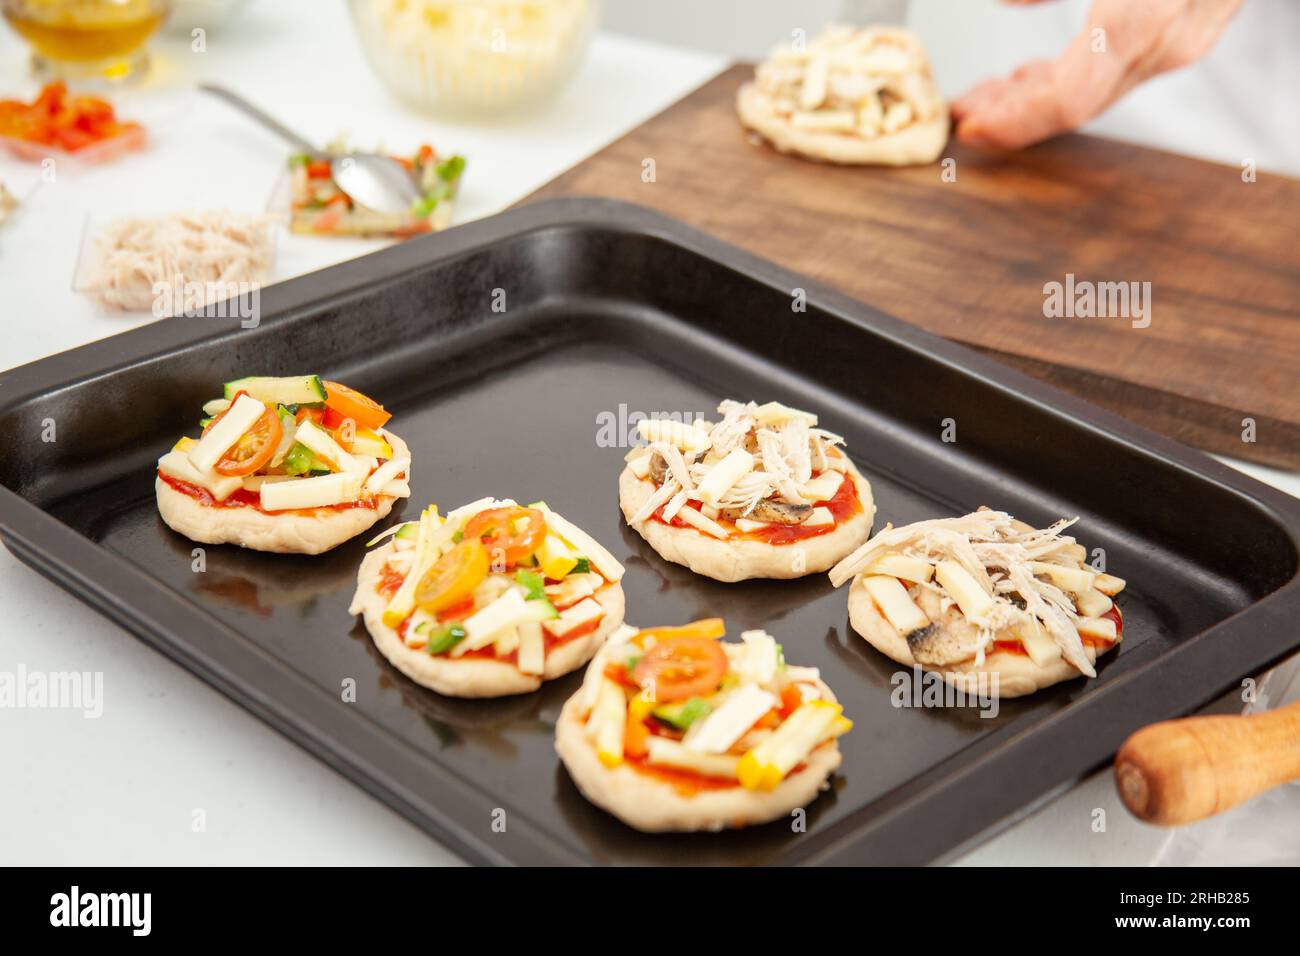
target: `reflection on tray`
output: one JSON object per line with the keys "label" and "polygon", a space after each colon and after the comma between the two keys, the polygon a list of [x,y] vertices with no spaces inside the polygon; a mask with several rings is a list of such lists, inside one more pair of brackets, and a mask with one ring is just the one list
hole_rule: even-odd
{"label": "reflection on tray", "polygon": [[540,732],[553,737],[555,721],[563,704],[581,685],[582,670],[558,679],[545,682],[542,688],[531,693],[486,699],[463,699],[446,697],[419,685],[404,675],[383,656],[370,637],[363,623],[357,621],[348,636],[361,643],[378,668],[377,685],[381,690],[397,690],[404,706],[415,710],[429,726],[444,747],[457,746],[471,742],[481,744],[499,755],[515,753],[515,744],[504,736],[502,730]]}
{"label": "reflection on tray", "polygon": [[689,861],[691,865],[734,865],[748,861],[756,862],[769,858],[784,847],[793,846],[815,831],[816,823],[832,810],[845,783],[842,768],[830,777],[827,789],[808,805],[797,830],[795,811],[786,819],[777,819],[769,823],[712,833],[655,833],[652,840],[613,816],[594,806],[583,797],[562,765],[556,769],[554,793],[561,815],[583,841],[592,857],[598,861],[664,865],[668,861]]}
{"label": "reflection on tray", "polygon": [[354,585],[358,556],[351,547],[342,547],[318,556],[271,554],[246,550],[227,545],[197,545],[171,531],[160,518],[156,518],[158,533],[179,564],[192,564],[194,549],[201,548],[204,552],[205,571],[192,575],[194,591],[228,605],[268,618],[276,607],[310,607],[314,601]]}

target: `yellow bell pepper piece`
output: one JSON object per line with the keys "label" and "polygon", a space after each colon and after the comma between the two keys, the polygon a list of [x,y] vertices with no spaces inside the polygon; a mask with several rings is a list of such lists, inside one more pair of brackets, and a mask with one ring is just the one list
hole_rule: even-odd
{"label": "yellow bell pepper piece", "polygon": [[772,791],[793,768],[803,761],[808,755],[828,734],[842,718],[842,706],[828,701],[816,700],[803,703],[777,728],[769,738],[742,756],[738,768],[738,775],[743,787],[752,790]]}
{"label": "yellow bell pepper piece", "polygon": [[384,460],[392,459],[393,455],[391,444],[375,431],[367,428],[356,428],[350,453],[357,456],[370,456]]}
{"label": "yellow bell pepper piece", "polygon": [[623,687],[607,678],[602,678],[602,684],[587,727],[594,740],[598,758],[605,767],[612,769],[622,764],[624,757],[624,738],[628,707]]}
{"label": "yellow bell pepper piece", "polygon": [[539,567],[547,578],[558,581],[566,577],[578,564],[578,555],[566,542],[553,532],[547,531],[536,554]]}

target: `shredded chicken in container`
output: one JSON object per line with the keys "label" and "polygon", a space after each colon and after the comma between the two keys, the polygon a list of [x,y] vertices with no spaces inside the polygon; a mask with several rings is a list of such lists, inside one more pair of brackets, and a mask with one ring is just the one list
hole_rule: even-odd
{"label": "shredded chicken in container", "polygon": [[116,220],[106,225],[95,240],[95,259],[84,285],[107,306],[128,311],[148,311],[154,308],[160,285],[172,289],[183,288],[184,295],[167,314],[174,314],[183,308],[200,308],[268,281],[273,249],[272,221],[269,216],[218,210],[177,214],[155,218],[129,218]]}

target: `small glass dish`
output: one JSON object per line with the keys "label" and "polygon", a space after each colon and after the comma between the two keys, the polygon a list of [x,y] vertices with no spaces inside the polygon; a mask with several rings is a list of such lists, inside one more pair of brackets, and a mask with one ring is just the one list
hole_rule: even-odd
{"label": "small glass dish", "polygon": [[171,8],[171,0],[0,0],[0,9],[11,28],[32,47],[32,66],[37,76],[104,84],[117,84],[141,77],[148,67],[147,43],[166,18]]}
{"label": "small glass dish", "polygon": [[[359,239],[404,239],[445,229],[451,225],[466,165],[465,159],[457,154],[443,155],[435,152],[431,146],[423,145],[413,154],[392,154],[392,158],[406,165],[418,182],[423,197],[408,211],[397,215],[375,212],[352,200],[334,181],[325,162],[300,155],[288,157],[286,170],[276,180],[266,211],[284,224],[290,233],[305,236]],[[336,140],[328,148],[343,156],[348,152],[346,143]]]}
{"label": "small glass dish", "polygon": [[74,151],[65,150],[57,146],[37,143],[10,136],[0,135],[0,144],[12,155],[22,160],[34,163],[40,163],[51,159],[61,165],[65,163],[80,163],[95,165],[111,161],[126,153],[143,149],[147,146],[149,139],[147,132],[141,127]]}
{"label": "small glass dish", "polygon": [[[127,127],[117,135],[91,143],[79,149],[70,150],[58,145],[41,143],[9,135],[0,134],[0,146],[7,153],[25,161],[37,164],[52,160],[60,170],[85,166],[92,167],[129,157],[132,153],[152,150],[161,143],[172,141],[175,129],[190,116],[192,95],[178,99],[172,94],[133,89],[116,91],[105,97],[95,93],[90,96],[107,100],[112,107],[117,121]],[[44,93],[37,89],[30,94],[4,97],[31,104]],[[68,92],[69,99],[79,96],[84,92],[78,88]]]}

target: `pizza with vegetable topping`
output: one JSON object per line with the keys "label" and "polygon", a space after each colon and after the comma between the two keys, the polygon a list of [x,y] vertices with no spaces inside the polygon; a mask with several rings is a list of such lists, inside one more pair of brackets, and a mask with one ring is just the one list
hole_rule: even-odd
{"label": "pizza with vegetable topping", "polygon": [[1120,645],[1125,621],[1113,598],[1125,588],[1125,581],[1085,565],[1086,550],[1065,532],[1078,519],[1064,520],[1039,530],[1002,512],[983,508],[961,517],[926,520],[895,528],[888,526],[829,572],[836,588],[852,580],[848,601],[850,623],[869,643],[898,663],[940,673],[946,682],[970,692],[1002,697],[1018,697],[1076,676],[1096,677],[1096,659]]}
{"label": "pizza with vegetable topping", "polygon": [[311,375],[284,377],[249,377],[225,383],[222,396],[204,404],[200,438],[183,437],[158,461],[155,487],[160,515],[169,527],[194,541],[213,544],[229,543],[256,550],[318,555],[362,533],[389,514],[397,499],[409,497],[410,452],[403,441],[384,427],[392,416],[381,405],[349,387]]}
{"label": "pizza with vegetable topping", "polygon": [[853,727],[816,668],[789,666],[777,641],[763,630],[744,631],[739,642],[723,642],[725,623],[716,617],[677,627],[621,628],[599,652],[588,668],[582,688],[564,705],[557,725],[556,750],[584,796],[634,828],[648,832],[718,830],[771,821],[813,801],[842,761],[837,739]]}
{"label": "pizza with vegetable topping", "polygon": [[540,501],[524,508],[510,500],[484,498],[440,516],[437,506],[426,509],[418,520],[395,526],[369,543],[375,548],[363,560],[350,613],[361,615],[377,648],[392,664],[417,683],[448,696],[474,698],[527,693],[586,664],[624,619],[623,566],[591,537]]}
{"label": "pizza with vegetable topping", "polygon": [[625,519],[663,558],[725,583],[754,578],[795,578],[826,570],[869,537],[875,510],[870,486],[844,452],[842,438],[817,426],[817,416],[772,401],[762,405],[725,400],[718,407],[720,422],[683,422],[654,418],[638,421],[638,431],[648,445],[631,450],[619,480],[620,502]]}

